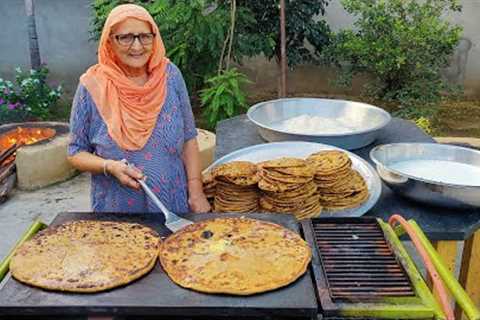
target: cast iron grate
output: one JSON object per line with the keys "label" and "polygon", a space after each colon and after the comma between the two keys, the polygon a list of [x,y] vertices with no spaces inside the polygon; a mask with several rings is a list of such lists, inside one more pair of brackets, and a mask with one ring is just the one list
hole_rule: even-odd
{"label": "cast iron grate", "polygon": [[403,297],[416,295],[407,275],[386,241],[381,228],[375,220],[361,223],[343,223],[323,222],[319,219],[312,221],[315,240],[317,246],[331,299],[335,301],[343,299],[359,301],[387,297]]}

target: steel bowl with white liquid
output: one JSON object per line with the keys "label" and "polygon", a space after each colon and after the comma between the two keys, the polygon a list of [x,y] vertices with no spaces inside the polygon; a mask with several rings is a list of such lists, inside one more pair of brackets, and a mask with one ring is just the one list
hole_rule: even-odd
{"label": "steel bowl with white liquid", "polygon": [[251,107],[247,113],[248,119],[255,124],[261,137],[269,142],[292,141],[302,141],[322,143],[349,150],[360,148],[373,142],[377,137],[379,133],[391,120],[390,114],[383,109],[364,103],[342,100],[311,98],[288,98],[261,102]]}
{"label": "steel bowl with white liquid", "polygon": [[437,143],[394,143],[374,147],[369,154],[376,166],[377,171],[382,179],[393,191],[412,199],[425,203],[441,206],[461,208],[480,208],[480,151],[469,148]]}

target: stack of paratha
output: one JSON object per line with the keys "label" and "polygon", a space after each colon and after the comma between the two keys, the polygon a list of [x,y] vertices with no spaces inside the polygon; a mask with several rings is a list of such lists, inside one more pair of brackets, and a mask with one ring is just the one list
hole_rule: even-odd
{"label": "stack of paratha", "polygon": [[160,261],[164,269],[172,280],[180,286],[203,292],[242,295],[248,295],[275,289],[291,283],[304,274],[311,259],[311,250],[307,243],[296,233],[277,224],[258,220],[243,218],[218,218],[210,220],[205,220],[188,226],[173,234],[163,242],[160,252]]}
{"label": "stack of paratha", "polygon": [[208,171],[202,175],[203,190],[206,197],[211,206],[213,207],[215,195],[216,193],[216,181],[210,171]]}
{"label": "stack of paratha", "polygon": [[212,174],[216,182],[216,190],[214,200],[214,212],[232,212],[243,213],[254,212],[258,210],[259,191],[257,185],[259,178],[257,171],[257,166],[253,163],[246,161],[235,161],[228,163],[219,165],[212,170]]}
{"label": "stack of paratha", "polygon": [[334,211],[351,208],[358,206],[362,203],[367,200],[369,195],[367,186],[361,175],[351,167],[351,161],[348,155],[342,151],[333,150],[323,151],[310,155],[306,160],[315,167],[315,173],[314,180],[318,188],[320,203],[324,209]]}
{"label": "stack of paratha", "polygon": [[157,259],[160,241],[158,234],[150,228],[134,223],[125,223],[105,221],[90,221],[85,220],[70,222],[50,228],[40,232],[17,249],[10,263],[10,269],[13,277],[22,282],[46,289],[76,292],[96,292],[126,284],[149,272],[154,266]]}
{"label": "stack of paratha", "polygon": [[314,217],[319,215],[321,211],[317,189],[316,185],[313,181],[314,175],[314,169],[309,163],[302,159],[294,158],[280,158],[275,160],[265,161],[258,164],[261,178],[258,185],[262,191],[262,195],[260,199],[260,206],[263,212],[270,212],[293,213],[297,219],[304,219]]}

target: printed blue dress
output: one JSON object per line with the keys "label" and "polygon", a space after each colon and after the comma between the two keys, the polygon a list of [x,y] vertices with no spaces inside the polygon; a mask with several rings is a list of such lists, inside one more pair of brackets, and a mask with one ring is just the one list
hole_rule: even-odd
{"label": "printed blue dress", "polygon": [[[158,116],[157,122],[152,134],[143,149],[136,151],[126,151],[122,149],[113,141],[108,133],[107,126],[100,115],[92,98],[84,86],[79,85],[74,98],[70,122],[71,141],[68,147],[68,152],[70,156],[82,151],[93,153],[105,159],[119,160],[124,159],[138,167],[148,177],[147,183],[153,191],[166,206],[170,210],[177,213],[185,213],[189,211],[187,189],[187,179],[182,157],[184,143],[197,135],[188,93],[181,71],[171,62],[167,67],[167,95],[164,104]],[[94,212],[156,212],[160,211],[146,195],[143,190],[135,190],[121,185],[115,177],[98,174],[92,174],[91,185],[91,207]]]}

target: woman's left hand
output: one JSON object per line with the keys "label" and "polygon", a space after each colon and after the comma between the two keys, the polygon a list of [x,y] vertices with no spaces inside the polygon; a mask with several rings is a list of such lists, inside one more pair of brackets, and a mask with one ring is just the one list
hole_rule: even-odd
{"label": "woman's left hand", "polygon": [[194,213],[203,213],[210,212],[211,208],[211,207],[205,196],[202,191],[202,193],[193,195],[189,197],[188,201],[190,208],[193,212]]}

